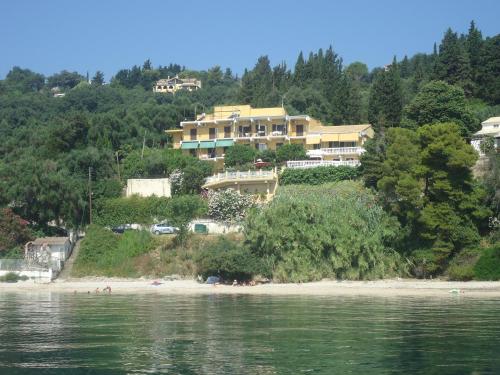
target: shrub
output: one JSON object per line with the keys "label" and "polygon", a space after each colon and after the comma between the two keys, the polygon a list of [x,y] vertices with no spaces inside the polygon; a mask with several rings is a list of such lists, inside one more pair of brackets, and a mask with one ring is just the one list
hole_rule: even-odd
{"label": "shrub", "polygon": [[395,275],[401,269],[400,256],[390,247],[398,235],[399,226],[396,220],[385,213],[377,203],[372,193],[356,182],[344,182],[336,184],[327,184],[319,186],[287,186],[279,190],[276,197],[267,208],[259,211],[251,211],[245,223],[246,244],[254,254],[268,264],[275,279],[292,282],[318,280],[325,277],[344,279],[372,279]]}
{"label": "shrub", "polygon": [[500,280],[500,245],[496,245],[496,246],[483,250],[482,254],[477,262],[474,267],[474,275],[476,279],[481,280]]}
{"label": "shrub", "polygon": [[225,237],[220,237],[216,242],[209,244],[206,248],[196,255],[195,260],[198,273],[205,278],[209,276],[215,275],[220,277],[224,280],[228,281],[232,280],[245,281],[249,280],[255,275],[263,271],[260,260],[246,248],[234,241],[232,241]]}
{"label": "shrub", "polygon": [[227,190],[213,191],[209,192],[208,207],[208,212],[209,216],[218,221],[228,224],[241,222],[245,217],[247,210],[253,206],[253,199],[248,195],[243,195],[232,189],[225,189]]}
{"label": "shrub", "polygon": [[474,266],[481,254],[480,250],[476,249],[466,249],[457,254],[451,262],[447,270],[447,273],[450,280],[464,281],[468,281],[474,279]]}
{"label": "shrub", "polygon": [[329,182],[336,182],[344,180],[351,180],[356,178],[360,175],[359,170],[360,169],[346,166],[322,166],[320,167],[301,169],[286,168],[280,176],[280,184],[283,185],[301,184],[316,185],[323,184]]}
{"label": "shrub", "polygon": [[0,211],[0,257],[3,257],[8,252],[10,252],[18,246],[23,245],[28,241],[33,238],[33,234],[27,225],[27,222],[23,220],[9,208],[2,208]]}
{"label": "shrub", "polygon": [[78,258],[76,259],[74,271],[77,276],[87,275],[120,276],[138,276],[133,263],[133,258],[150,251],[157,245],[149,232],[145,231],[127,231],[122,235],[118,235],[104,228],[94,225],[92,225],[87,228],[85,237],[81,244],[80,252]]}
{"label": "shrub", "polygon": [[[3,282],[14,283],[20,280],[21,278],[18,274],[13,272],[10,272],[2,276],[0,276],[0,282]],[[21,279],[25,280],[24,278]]]}

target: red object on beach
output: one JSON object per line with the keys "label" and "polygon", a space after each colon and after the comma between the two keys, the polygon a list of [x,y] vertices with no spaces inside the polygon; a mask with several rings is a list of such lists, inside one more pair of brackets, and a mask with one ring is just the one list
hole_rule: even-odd
{"label": "red object on beach", "polygon": [[151,285],[156,286],[158,286],[162,284],[161,282],[155,280],[155,281],[152,282]]}

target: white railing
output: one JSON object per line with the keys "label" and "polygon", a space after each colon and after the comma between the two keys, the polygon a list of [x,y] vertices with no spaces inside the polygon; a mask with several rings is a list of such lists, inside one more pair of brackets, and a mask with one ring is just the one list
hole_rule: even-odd
{"label": "white railing", "polygon": [[366,151],[363,147],[339,147],[337,148],[324,148],[313,150],[311,150],[307,151],[307,155],[310,156],[334,155],[345,155],[354,154],[359,155]]}
{"label": "white railing", "polygon": [[213,176],[207,178],[205,183],[208,184],[223,181],[250,180],[265,179],[276,178],[276,174],[274,170],[269,171],[261,170],[255,171],[249,171],[243,172],[239,171],[219,173]]}
{"label": "white railing", "polygon": [[287,161],[287,168],[293,168],[297,169],[302,168],[311,168],[323,166],[345,166],[356,167],[360,165],[359,160],[347,160],[343,161],[329,160],[301,160],[297,161]]}

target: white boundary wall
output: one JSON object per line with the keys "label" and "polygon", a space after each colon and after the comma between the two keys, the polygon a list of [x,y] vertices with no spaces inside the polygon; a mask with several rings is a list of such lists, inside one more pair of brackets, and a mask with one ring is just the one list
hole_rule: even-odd
{"label": "white boundary wall", "polygon": [[126,196],[137,195],[144,197],[148,197],[154,195],[161,197],[171,197],[171,186],[170,182],[168,178],[159,178],[157,179],[128,179],[127,181]]}

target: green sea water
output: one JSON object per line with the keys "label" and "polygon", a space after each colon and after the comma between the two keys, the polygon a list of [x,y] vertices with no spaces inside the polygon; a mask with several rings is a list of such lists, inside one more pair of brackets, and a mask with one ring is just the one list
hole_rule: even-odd
{"label": "green sea water", "polygon": [[135,295],[81,295],[46,293],[0,293],[0,374],[198,374],[500,374],[500,300],[466,298],[454,295],[446,298],[396,297],[387,298],[373,297],[235,296],[208,295],[190,296]]}

